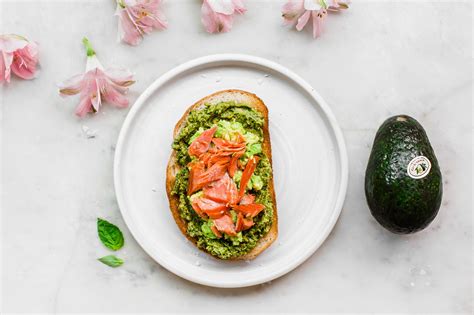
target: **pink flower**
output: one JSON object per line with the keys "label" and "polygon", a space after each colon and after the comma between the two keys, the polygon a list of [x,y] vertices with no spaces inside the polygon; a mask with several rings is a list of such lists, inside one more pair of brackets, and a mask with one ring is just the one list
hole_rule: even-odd
{"label": "pink flower", "polygon": [[333,11],[338,11],[342,9],[348,8],[349,0],[290,0],[282,7],[282,16],[286,25],[294,25],[296,22],[296,30],[301,31],[311,18],[312,19],[313,29],[313,37],[315,38],[321,36],[323,22],[328,13],[328,10]]}
{"label": "pink flower", "polygon": [[118,107],[123,108],[129,105],[128,99],[123,95],[128,91],[127,87],[134,83],[132,74],[126,70],[122,69],[104,69],[97,58],[96,54],[87,38],[83,38],[83,42],[87,50],[87,58],[86,73],[74,76],[62,84],[59,91],[61,96],[68,96],[80,93],[80,101],[75,112],[78,116],[83,117],[89,112],[98,112],[103,101],[108,102]]}
{"label": "pink flower", "polygon": [[328,10],[331,11],[340,11],[340,9],[347,9],[349,8],[350,0],[327,0],[328,4]]}
{"label": "pink flower", "polygon": [[116,15],[119,16],[119,38],[128,44],[133,45],[138,45],[141,41],[144,35],[151,33],[154,28],[162,30],[167,28],[167,22],[166,18],[160,10],[160,6],[161,0],[117,0],[117,8]]}
{"label": "pink flower", "polygon": [[243,14],[247,11],[242,0],[203,0],[201,11],[202,16],[201,20],[207,32],[211,33],[222,32],[228,32],[232,28],[233,20],[234,13]]}
{"label": "pink flower", "polygon": [[21,36],[11,34],[9,35],[0,35],[0,84],[6,82],[10,82],[11,72],[23,79],[33,79],[37,70],[38,60],[38,45],[34,42],[30,42],[25,38]]}

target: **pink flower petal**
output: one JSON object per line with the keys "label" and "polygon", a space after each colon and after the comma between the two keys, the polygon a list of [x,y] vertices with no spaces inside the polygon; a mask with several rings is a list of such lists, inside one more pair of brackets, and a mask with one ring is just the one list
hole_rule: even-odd
{"label": "pink flower petal", "polygon": [[106,92],[103,96],[105,101],[120,108],[124,108],[128,106],[129,102],[127,98],[111,86],[108,86]]}
{"label": "pink flower petal", "polygon": [[37,69],[38,59],[38,47],[36,43],[30,42],[27,46],[14,52],[14,56],[12,65],[11,70],[18,76],[23,79],[30,79],[34,78]]}
{"label": "pink flower petal", "polygon": [[167,29],[168,25],[168,22],[166,16],[159,10],[155,12],[155,14],[151,17],[148,18],[152,20],[152,24],[154,28],[161,30]]}
{"label": "pink flower petal", "polygon": [[133,74],[129,71],[125,69],[118,68],[115,68],[111,69],[106,69],[104,72],[107,77],[115,84],[122,87],[127,87],[131,85],[136,82],[133,79]]}
{"label": "pink flower petal", "polygon": [[322,32],[324,20],[328,13],[328,11],[338,11],[347,8],[351,0],[289,0],[282,8],[282,17],[284,18],[285,24],[293,24],[297,19],[296,30],[301,31],[312,17],[313,37],[315,38],[320,36]]}
{"label": "pink flower petal", "polygon": [[80,74],[81,75],[76,75],[62,83],[59,87],[61,96],[65,96],[74,95],[80,92],[84,75]]}
{"label": "pink flower petal", "polygon": [[299,31],[301,31],[307,23],[309,20],[311,16],[311,11],[305,11],[303,15],[298,19],[298,24],[297,22],[296,29]]}
{"label": "pink flower petal", "polygon": [[304,0],[304,9],[308,11],[317,11],[324,7],[322,5],[322,4],[320,0]]}
{"label": "pink flower petal", "polygon": [[245,13],[246,9],[244,5],[242,0],[203,0],[201,11],[201,20],[207,32],[212,33],[227,32],[231,30],[233,22],[233,17],[235,13],[241,14]]}
{"label": "pink flower petal", "polygon": [[319,37],[321,35],[323,22],[326,15],[327,15],[327,11],[325,9],[321,9],[321,10],[312,12],[313,24],[313,38]]}
{"label": "pink flower petal", "polygon": [[327,0],[329,1],[328,6],[328,10],[333,11],[339,11],[342,9],[346,9],[349,7],[350,1],[351,0]]}
{"label": "pink flower petal", "polygon": [[215,13],[211,8],[209,4],[206,0],[204,0],[201,9],[201,20],[205,28],[208,33],[213,33],[217,32],[216,14]]}
{"label": "pink flower petal", "polygon": [[222,14],[227,15],[232,15],[234,12],[235,8],[234,1],[232,0],[204,0],[209,6],[213,12]]}
{"label": "pink flower petal", "polygon": [[12,34],[7,34],[9,35],[0,35],[0,51],[6,52],[8,53],[12,53],[17,50],[21,49],[27,46],[28,42],[28,40],[24,37]]}
{"label": "pink flower petal", "polygon": [[159,8],[161,0],[136,0],[133,4],[125,3],[125,8],[118,6],[116,13],[119,17],[119,35],[123,41],[131,45],[138,45],[141,41],[143,36],[150,33],[154,29],[166,29],[168,24],[166,18]]}
{"label": "pink flower petal", "polygon": [[231,30],[233,23],[233,16],[231,15],[226,15],[218,13],[217,16],[217,28],[218,32],[227,32]]}
{"label": "pink flower petal", "polygon": [[98,77],[97,76],[94,83],[91,83],[91,86],[95,87],[95,93],[92,93],[91,101],[94,111],[97,112],[99,111],[101,104],[101,94],[104,89],[105,91],[105,83],[104,83],[102,78]]}
{"label": "pink flower petal", "polygon": [[241,14],[245,13],[247,10],[244,5],[243,1],[241,0],[232,0],[233,6],[234,4],[234,9],[236,13]]}
{"label": "pink flower petal", "polygon": [[201,10],[202,16],[202,22],[204,25],[207,32],[211,33],[224,32],[228,32],[232,27],[233,19],[233,15],[227,15],[219,13],[214,12],[210,6],[207,0],[204,0]]}
{"label": "pink flower petal", "polygon": [[285,24],[290,25],[296,22],[299,17],[304,11],[303,2],[304,0],[294,0],[286,2],[282,8],[282,16],[284,19]]}
{"label": "pink flower petal", "polygon": [[319,37],[321,33],[321,21],[322,21],[318,16],[318,11],[313,11],[312,13],[313,31],[313,38]]}
{"label": "pink flower petal", "polygon": [[161,0],[147,0],[149,1],[143,5],[147,8],[148,14],[145,20],[149,20],[150,25],[157,29],[163,30],[167,28],[168,24],[168,22],[164,14],[160,8],[161,2]]}
{"label": "pink flower petal", "polygon": [[5,82],[9,83],[10,82],[11,70],[11,65],[13,61],[13,53],[9,53],[2,51],[2,57],[1,55],[2,63],[2,69],[1,78],[0,82]]}
{"label": "pink flower petal", "polygon": [[5,62],[3,55],[3,52],[0,52],[0,84],[4,82],[5,80],[6,69]]}
{"label": "pink flower petal", "polygon": [[75,113],[76,115],[80,117],[84,117],[88,112],[93,112],[92,105],[90,98],[86,97],[81,97],[81,98],[80,102],[76,108]]}
{"label": "pink flower petal", "polygon": [[120,19],[119,24],[121,31],[121,39],[126,43],[130,45],[137,45],[142,41],[142,36],[140,30],[134,22],[133,17],[130,12],[126,9],[121,9],[120,14]]}

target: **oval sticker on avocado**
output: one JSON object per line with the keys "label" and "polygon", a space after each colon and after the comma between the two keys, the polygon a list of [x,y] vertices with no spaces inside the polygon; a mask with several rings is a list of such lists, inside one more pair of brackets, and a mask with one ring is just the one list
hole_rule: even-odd
{"label": "oval sticker on avocado", "polygon": [[431,163],[427,157],[423,156],[418,156],[414,158],[413,158],[408,165],[407,170],[408,175],[412,178],[416,179],[420,179],[423,178],[428,175],[431,169]]}

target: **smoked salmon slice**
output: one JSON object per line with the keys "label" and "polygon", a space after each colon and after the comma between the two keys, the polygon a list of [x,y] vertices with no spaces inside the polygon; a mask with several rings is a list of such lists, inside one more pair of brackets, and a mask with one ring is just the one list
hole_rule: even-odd
{"label": "smoked salmon slice", "polygon": [[255,200],[255,196],[250,194],[246,194],[241,198],[240,203],[240,205],[244,205],[253,204]]}
{"label": "smoked salmon slice", "polygon": [[223,237],[222,236],[222,235],[217,229],[215,225],[212,225],[211,227],[211,231],[219,238]]}
{"label": "smoked salmon slice", "polygon": [[[230,162],[232,153],[234,152],[229,152],[218,150],[214,150],[216,149],[212,148],[207,152],[205,153],[200,156],[200,160],[204,162],[207,167],[209,167],[217,163],[222,164],[226,164]],[[211,150],[213,151],[215,152],[211,152]]]}
{"label": "smoked salmon slice", "polygon": [[237,218],[236,225],[235,229],[237,233],[241,231],[246,230],[253,226],[254,224],[254,222],[250,219],[246,219],[241,212],[239,212]]}
{"label": "smoked salmon slice", "polygon": [[195,201],[196,205],[196,209],[197,208],[203,213],[214,219],[219,218],[224,215],[228,207],[224,204],[223,203],[219,203],[210,199],[203,197],[205,198],[199,198]]}
{"label": "smoked salmon slice", "polygon": [[242,174],[240,185],[239,194],[239,199],[242,198],[245,192],[246,187],[252,176],[256,168],[257,164],[259,160],[259,157],[255,156],[253,156],[249,158],[249,159]]}
{"label": "smoked salmon slice", "polygon": [[246,230],[253,226],[254,224],[253,220],[249,219],[243,218],[243,230]]}
{"label": "smoked salmon slice", "polygon": [[218,231],[225,233],[230,236],[234,236],[236,235],[236,231],[232,219],[229,215],[226,215],[214,220],[214,224],[216,227]]}
{"label": "smoked salmon slice", "polygon": [[198,162],[194,162],[190,164],[190,174],[188,182],[188,196],[195,192],[201,189],[208,184],[221,178],[226,174],[227,169],[227,165],[215,164],[206,170],[204,170],[204,163],[200,161]]}
{"label": "smoked salmon slice", "polygon": [[244,205],[235,205],[234,204],[233,209],[239,212],[241,212],[246,216],[254,217],[258,215],[265,207],[264,205],[260,204],[248,204]]}
{"label": "smoked salmon slice", "polygon": [[238,192],[236,184],[232,180],[227,173],[219,180],[211,183],[203,188],[204,196],[214,201],[223,203],[228,204],[235,204],[238,199]]}
{"label": "smoked salmon slice", "polygon": [[194,200],[191,205],[192,205],[193,210],[201,217],[203,218],[207,217],[205,215],[200,208],[198,204],[197,200]]}
{"label": "smoked salmon slice", "polygon": [[188,165],[190,169],[188,183],[188,195],[190,195],[196,191],[202,188],[203,187],[200,187],[199,179],[205,171],[205,166],[203,162],[197,161],[199,162],[193,162]]}
{"label": "smoked salmon slice", "polygon": [[233,155],[228,168],[229,175],[232,177],[234,177],[236,170],[237,172],[238,167],[238,163],[239,159],[243,154],[243,152],[237,152]]}
{"label": "smoked salmon slice", "polygon": [[220,179],[226,174],[227,166],[228,165],[218,164],[214,164],[199,176],[199,183],[202,184],[201,188],[208,184],[212,182]]}
{"label": "smoked salmon slice", "polygon": [[241,212],[239,212],[237,216],[236,225],[235,223],[235,228],[236,232],[238,232],[242,231],[243,227],[243,216]]}
{"label": "smoked salmon slice", "polygon": [[210,167],[215,164],[227,165],[230,163],[231,159],[232,158],[228,156],[224,156],[216,154],[209,158],[208,163],[208,167]]}
{"label": "smoked salmon slice", "polygon": [[245,140],[242,142],[235,142],[229,141],[219,138],[215,138],[211,140],[215,145],[217,149],[227,151],[231,151],[235,152],[238,151],[245,150],[246,145],[245,144]]}
{"label": "smoked salmon slice", "polygon": [[212,139],[217,129],[217,127],[213,127],[205,131],[192,142],[188,149],[188,152],[190,156],[194,156],[198,157],[209,150]]}
{"label": "smoked salmon slice", "polygon": [[210,167],[211,166],[210,161],[210,159],[215,155],[209,151],[205,153],[200,156],[200,160],[205,163],[206,167]]}

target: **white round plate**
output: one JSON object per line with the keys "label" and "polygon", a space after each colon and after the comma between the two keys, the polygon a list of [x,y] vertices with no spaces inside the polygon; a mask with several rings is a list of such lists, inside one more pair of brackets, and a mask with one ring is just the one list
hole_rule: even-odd
{"label": "white round plate", "polygon": [[[342,208],[347,186],[348,171],[346,150],[342,134],[328,106],[309,84],[289,70],[273,62],[260,58],[244,55],[225,54],[208,56],[190,61],[175,68],[158,78],[138,99],[130,111],[124,123],[117,142],[114,164],[114,183],[119,206],[126,224],[137,241],[147,253],[166,269],[188,280],[205,285],[219,287],[243,287],[263,283],[281,276],[295,268],[313,254],[326,238],[335,224]],[[278,214],[278,239],[265,251],[254,260],[236,262],[219,260],[200,251],[181,234],[172,217],[165,189],[166,168],[171,149],[173,129],[187,108],[203,97],[220,90],[241,89],[254,93],[262,99],[269,109],[270,133],[272,148],[274,177]]]}

